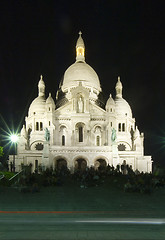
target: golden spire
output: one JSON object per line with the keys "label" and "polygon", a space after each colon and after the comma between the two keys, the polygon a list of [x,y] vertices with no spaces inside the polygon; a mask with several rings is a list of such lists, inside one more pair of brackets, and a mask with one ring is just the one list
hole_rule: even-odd
{"label": "golden spire", "polygon": [[85,61],[85,47],[84,42],[81,36],[82,34],[81,30],[79,33],[79,37],[76,44],[76,61]]}

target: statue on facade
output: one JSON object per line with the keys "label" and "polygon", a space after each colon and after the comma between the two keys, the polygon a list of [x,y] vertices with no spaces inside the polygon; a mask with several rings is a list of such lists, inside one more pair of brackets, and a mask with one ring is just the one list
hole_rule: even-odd
{"label": "statue on facade", "polygon": [[48,129],[49,128],[45,128],[45,140],[48,142],[50,139],[50,133]]}
{"label": "statue on facade", "polygon": [[131,126],[131,132],[130,130],[131,137],[132,147],[132,151],[135,151],[136,148],[135,141],[137,137],[137,133],[138,131],[137,126],[135,132]]}
{"label": "statue on facade", "polygon": [[81,113],[83,112],[83,100],[81,95],[78,100],[78,112]]}
{"label": "statue on facade", "polygon": [[112,142],[115,142],[116,138],[116,131],[113,127],[111,137]]}
{"label": "statue on facade", "polygon": [[135,150],[135,146],[134,143],[136,138],[135,133],[135,132],[131,126],[131,131],[130,132],[132,145],[132,150],[131,148],[132,151]]}

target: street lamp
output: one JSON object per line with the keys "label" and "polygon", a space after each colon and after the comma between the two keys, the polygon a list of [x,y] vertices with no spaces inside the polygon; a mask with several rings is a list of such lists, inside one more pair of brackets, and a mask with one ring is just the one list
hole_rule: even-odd
{"label": "street lamp", "polygon": [[12,145],[13,143],[15,147],[15,151],[13,157],[13,172],[15,172],[15,158],[16,146],[18,139],[18,135],[14,134],[11,134],[10,136],[10,140],[12,143]]}
{"label": "street lamp", "polygon": [[18,136],[16,134],[12,134],[10,137],[11,142],[13,143],[17,143],[18,139]]}

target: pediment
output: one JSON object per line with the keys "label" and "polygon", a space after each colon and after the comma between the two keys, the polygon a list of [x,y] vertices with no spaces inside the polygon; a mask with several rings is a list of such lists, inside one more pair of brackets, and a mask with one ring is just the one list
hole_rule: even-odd
{"label": "pediment", "polygon": [[94,104],[90,103],[89,106],[89,110],[91,114],[96,115],[102,115],[106,113],[106,111],[100,107]]}
{"label": "pediment", "polygon": [[66,104],[62,106],[55,110],[55,113],[58,114],[67,114],[71,113],[72,109],[72,103],[71,102],[67,102]]}

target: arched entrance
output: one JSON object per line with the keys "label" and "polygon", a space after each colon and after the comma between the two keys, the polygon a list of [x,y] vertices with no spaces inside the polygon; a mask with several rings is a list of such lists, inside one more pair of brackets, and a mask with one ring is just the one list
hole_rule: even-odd
{"label": "arched entrance", "polygon": [[75,165],[75,169],[80,170],[82,171],[86,169],[87,165],[87,161],[85,159],[81,158],[77,159],[76,158]]}
{"label": "arched entrance", "polygon": [[67,161],[65,159],[61,158],[59,159],[57,159],[56,162],[56,169],[60,170],[64,168],[67,168]]}
{"label": "arched entrance", "polygon": [[95,163],[95,168],[97,169],[101,168],[99,169],[105,169],[107,165],[106,161],[105,160],[105,159],[100,158],[96,160]]}

